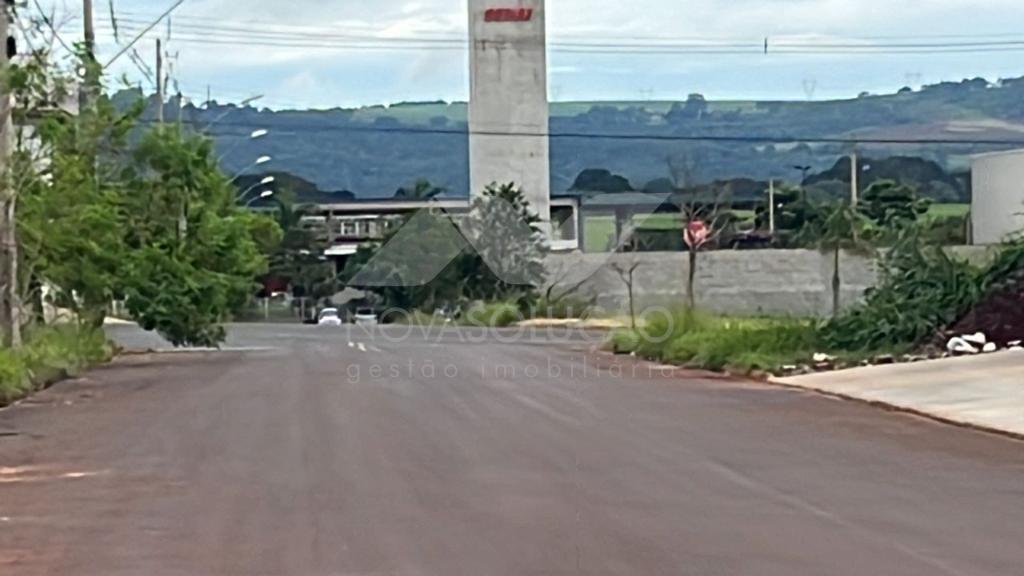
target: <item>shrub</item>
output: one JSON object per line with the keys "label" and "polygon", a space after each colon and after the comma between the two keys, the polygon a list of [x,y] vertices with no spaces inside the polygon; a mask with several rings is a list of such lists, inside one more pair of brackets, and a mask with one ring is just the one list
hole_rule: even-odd
{"label": "shrub", "polygon": [[608,343],[607,348],[617,354],[629,354],[637,351],[641,340],[637,332],[631,329],[615,330],[611,333]]}
{"label": "shrub", "polygon": [[978,301],[984,292],[982,276],[967,263],[952,259],[939,247],[925,246],[918,233],[912,232],[899,241],[883,261],[881,281],[877,287],[869,291],[865,302],[827,324],[822,331],[823,338],[830,348],[849,351],[876,350],[921,344],[958,319]]}
{"label": "shrub", "polygon": [[108,360],[112,354],[112,348],[101,329],[82,328],[71,325],[37,328],[28,333],[24,347],[18,350],[0,349],[0,405],[8,403],[48,383],[67,375],[75,375],[85,368]]}
{"label": "shrub", "polygon": [[473,326],[490,327],[503,327],[510,326],[524,319],[517,304],[513,302],[494,302],[492,303],[478,303],[473,305],[467,313],[465,319],[466,323]]}

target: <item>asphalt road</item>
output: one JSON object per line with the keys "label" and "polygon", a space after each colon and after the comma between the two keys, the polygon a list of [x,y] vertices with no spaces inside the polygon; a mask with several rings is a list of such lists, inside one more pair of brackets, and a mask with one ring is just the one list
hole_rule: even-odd
{"label": "asphalt road", "polygon": [[[304,327],[245,327],[232,331],[232,351],[129,357],[0,413],[0,575],[50,575],[316,575],[757,575],[1020,575],[1024,564],[1024,443],[781,388],[660,372],[642,364],[590,354],[585,339],[515,341],[514,334],[371,335]],[[144,342],[124,328],[116,335],[128,344]]]}

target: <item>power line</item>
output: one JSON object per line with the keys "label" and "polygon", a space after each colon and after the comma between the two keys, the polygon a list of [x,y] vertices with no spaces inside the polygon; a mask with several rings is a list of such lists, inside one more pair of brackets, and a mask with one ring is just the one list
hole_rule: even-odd
{"label": "power line", "polygon": [[[276,29],[283,32],[292,31],[301,35],[334,34],[338,27],[371,31],[378,31],[382,28],[368,23],[342,22],[332,28],[301,25],[290,25],[264,20],[224,20],[221,16],[181,15],[175,17],[176,26],[183,25],[202,27],[236,28],[241,27],[239,31],[247,32],[257,30]],[[1011,32],[947,33],[923,34],[896,34],[859,36],[849,39],[868,40],[923,40],[954,39],[985,39],[1010,37],[1021,38],[1022,32]],[[606,40],[610,38],[626,41],[677,41],[682,40],[734,42],[751,40],[751,36],[669,35],[653,35],[616,37],[612,34],[578,34],[568,33],[556,36],[568,38],[591,38],[598,37]],[[147,21],[153,16],[142,13],[128,10],[122,12],[125,18]],[[452,34],[441,38],[456,41],[464,39],[468,35],[465,30],[459,29]],[[437,38],[436,34],[424,37],[421,32],[419,38]],[[759,35],[758,39],[763,40],[764,35]]]}
{"label": "power line", "polygon": [[[848,53],[855,54],[978,53],[1024,51],[1024,37],[1018,35],[1014,40],[980,40],[949,42],[868,42],[856,39],[828,40],[783,38],[766,44],[763,39],[740,42],[723,39],[700,42],[616,42],[602,41],[572,42],[553,40],[547,44],[553,52],[584,54],[622,53],[627,54],[749,54],[765,52],[779,54],[800,54],[811,53],[834,54]],[[358,35],[307,31],[295,32],[281,30],[241,28],[220,24],[176,24],[179,34],[175,39],[184,43],[219,45],[258,45],[279,47],[351,50],[467,50],[469,43],[466,38],[434,38],[407,36]],[[127,18],[121,18],[130,26],[140,26],[140,22]]]}
{"label": "power line", "polygon": [[[771,49],[765,54],[763,45],[751,45],[745,49],[715,46],[639,47],[620,47],[592,45],[574,47],[550,46],[551,53],[575,54],[674,55],[904,55],[916,55],[988,53],[1007,53],[1024,51],[1024,41],[1010,44],[989,46],[961,46],[952,45],[940,48],[919,48],[911,46],[874,46],[820,47],[788,45]],[[437,51],[464,52],[469,49],[468,44],[456,45],[396,44],[380,41],[369,42],[361,41],[344,42],[334,41],[320,42],[312,41],[267,39],[201,35],[179,33],[174,38],[174,42],[191,45],[232,46],[254,46],[299,49],[314,49],[348,51]]]}
{"label": "power line", "polygon": [[[552,139],[605,140],[728,143],[774,144],[800,144],[875,145],[961,145],[984,146],[1015,146],[1024,147],[1024,140],[1000,139],[914,138],[861,138],[802,136],[738,135],[678,135],[656,134],[627,134],[578,132],[499,131],[487,130],[458,130],[435,128],[385,128],[369,126],[296,126],[286,129],[269,128],[273,135],[296,135],[301,132],[323,132],[423,135],[467,136],[472,135],[534,138],[545,137]],[[217,126],[228,126],[246,129],[267,128],[266,125],[249,122],[220,121]],[[181,123],[189,125],[209,126],[202,121],[185,119]],[[153,123],[153,120],[141,120],[142,123]]]}

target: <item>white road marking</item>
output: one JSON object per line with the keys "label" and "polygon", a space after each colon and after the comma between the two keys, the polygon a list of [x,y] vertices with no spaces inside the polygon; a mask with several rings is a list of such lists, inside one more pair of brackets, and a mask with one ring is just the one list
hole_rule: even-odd
{"label": "white road marking", "polygon": [[349,341],[348,344],[349,348],[354,348],[355,346],[355,344],[353,342]]}
{"label": "white road marking", "polygon": [[367,352],[367,349],[364,343],[359,343],[357,347],[360,352]]}

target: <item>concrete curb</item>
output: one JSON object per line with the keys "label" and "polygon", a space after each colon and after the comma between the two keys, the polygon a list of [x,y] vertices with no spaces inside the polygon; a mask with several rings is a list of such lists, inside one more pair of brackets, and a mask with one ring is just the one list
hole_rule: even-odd
{"label": "concrete curb", "polygon": [[998,436],[1017,441],[1024,442],[1024,434],[983,425],[963,420],[959,420],[931,413],[915,408],[883,401],[873,400],[833,391],[813,386],[796,384],[776,378],[770,378],[761,382],[769,385],[796,391],[809,392],[836,399],[858,403],[891,412],[904,414],[926,419],[938,423]]}

